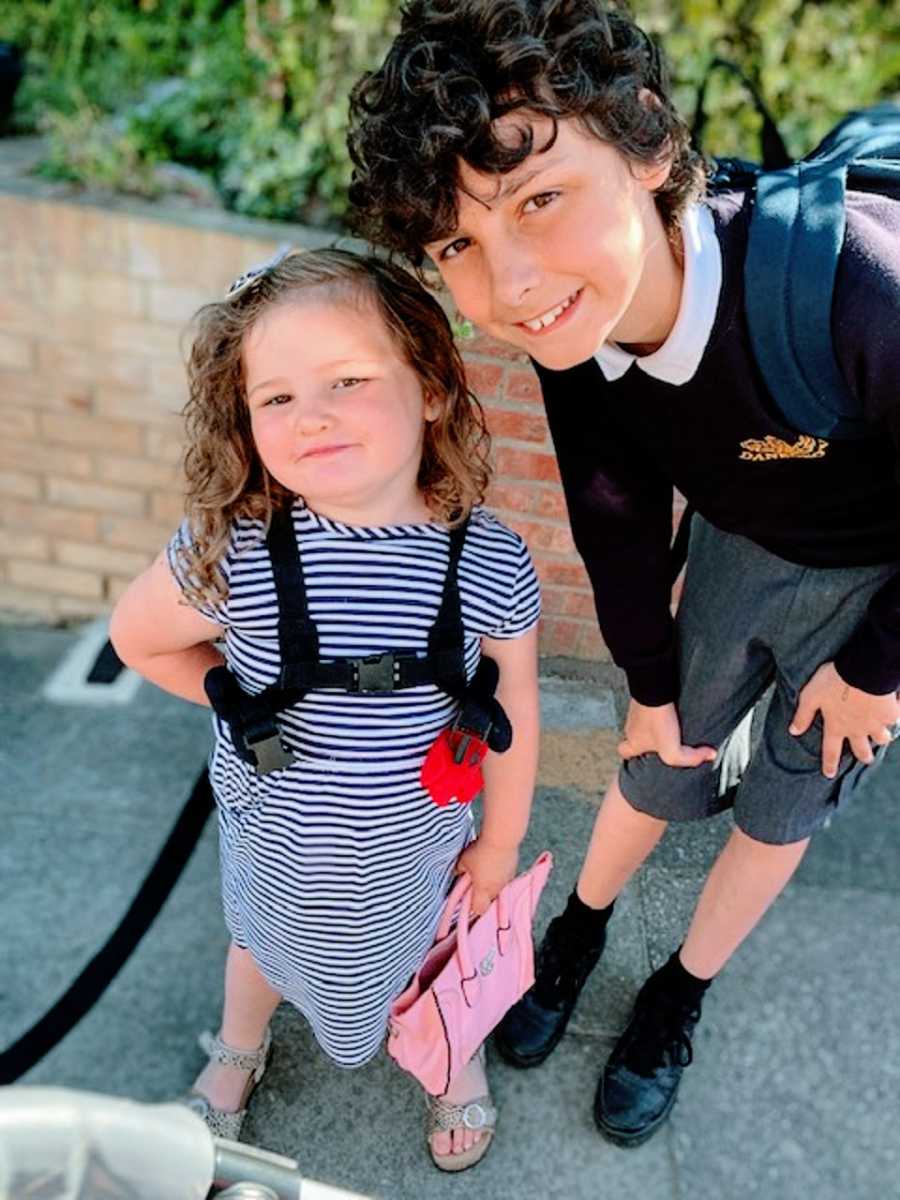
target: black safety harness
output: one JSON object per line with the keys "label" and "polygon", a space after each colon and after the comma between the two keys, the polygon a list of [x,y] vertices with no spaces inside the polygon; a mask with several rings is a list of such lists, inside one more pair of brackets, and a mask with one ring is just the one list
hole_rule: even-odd
{"label": "black safety harness", "polygon": [[328,688],[363,694],[382,694],[432,684],[460,702],[461,708],[453,727],[464,733],[458,752],[462,759],[470,738],[480,739],[491,749],[501,753],[511,745],[512,733],[509,722],[495,695],[499,669],[493,660],[483,657],[470,684],[466,678],[464,631],[458,583],[458,569],[469,521],[450,531],[449,559],[438,614],[428,634],[427,654],[419,655],[414,651],[393,651],[369,656],[321,661],[317,628],[310,617],[305,580],[290,506],[275,512],[266,538],[279,610],[278,631],[281,665],[278,681],[254,696],[244,690],[227,666],[211,668],[203,683],[214,712],[229,725],[236,753],[260,775],[281,769],[293,762],[293,755],[283,748],[276,715],[300,701],[311,690]]}

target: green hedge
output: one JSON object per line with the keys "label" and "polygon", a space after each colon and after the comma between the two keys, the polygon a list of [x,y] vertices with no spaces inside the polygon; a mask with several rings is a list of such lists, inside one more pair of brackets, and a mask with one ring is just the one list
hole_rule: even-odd
{"label": "green hedge", "polygon": [[344,211],[349,164],[345,147],[346,100],[349,84],[379,59],[395,27],[395,6],[387,0],[280,0],[263,3],[214,0],[29,0],[8,1],[0,19],[0,35],[21,45],[28,54],[28,72],[16,110],[19,130],[44,129],[50,134],[50,157],[44,168],[55,175],[150,196],[164,186],[156,165],[169,160],[207,170],[228,207],[253,216],[335,223]]}
{"label": "green hedge", "polygon": [[[54,175],[152,196],[166,185],[158,165],[172,160],[207,172],[228,208],[256,216],[337,224],[343,215],[349,166],[344,143],[347,90],[363,70],[377,63],[395,30],[399,6],[384,0],[35,0],[0,0],[0,36],[17,42],[27,51],[28,72],[17,103],[16,128],[47,131],[51,147],[44,169]],[[674,66],[677,96],[685,113],[692,113],[698,86],[712,57],[719,54],[741,65],[769,103],[793,153],[803,153],[846,109],[897,93],[900,88],[900,6],[890,0],[640,0],[633,6],[642,22],[664,45]],[[758,120],[737,80],[722,75],[709,87],[706,147],[710,152],[757,156]]]}
{"label": "green hedge", "polygon": [[[738,64],[758,90],[775,117],[789,150],[797,157],[811,150],[841,114],[883,98],[900,98],[900,6],[893,0],[679,0],[639,0],[636,8],[644,26],[662,41],[674,69],[677,101],[685,115],[693,115],[697,91],[711,58],[718,55]],[[759,158],[759,119],[740,82],[720,71],[711,80],[706,107],[710,114],[703,145],[711,153]]]}

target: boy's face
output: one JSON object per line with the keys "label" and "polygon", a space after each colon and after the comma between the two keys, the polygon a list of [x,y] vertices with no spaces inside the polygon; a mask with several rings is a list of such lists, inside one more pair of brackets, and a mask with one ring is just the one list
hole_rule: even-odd
{"label": "boy's face", "polygon": [[[547,152],[534,152],[508,175],[483,174],[461,162],[459,173],[459,225],[450,235],[424,247],[433,258],[461,313],[488,334],[519,347],[549,369],[563,369],[589,359],[607,339],[650,346],[664,342],[677,313],[681,283],[652,193],[665,179],[670,166],[650,167],[630,162],[616,149],[593,136],[574,120],[559,121],[557,139]],[[526,118],[534,131],[534,146],[544,146],[552,129],[549,119],[516,113],[500,119],[499,128],[517,142],[517,130]]]}

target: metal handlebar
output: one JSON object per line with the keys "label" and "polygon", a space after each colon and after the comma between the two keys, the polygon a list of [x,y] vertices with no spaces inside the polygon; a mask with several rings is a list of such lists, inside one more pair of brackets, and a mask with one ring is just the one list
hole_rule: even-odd
{"label": "metal handlebar", "polygon": [[19,1200],[36,1195],[43,1200],[238,1200],[366,1200],[303,1178],[294,1160],[246,1145],[214,1138],[198,1115],[180,1104],[154,1105],[61,1088],[14,1086],[0,1088],[0,1200]]}

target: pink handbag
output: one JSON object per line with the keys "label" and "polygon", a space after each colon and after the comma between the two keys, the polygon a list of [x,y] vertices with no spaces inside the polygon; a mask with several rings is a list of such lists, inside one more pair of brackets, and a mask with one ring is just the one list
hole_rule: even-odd
{"label": "pink handbag", "polygon": [[[391,1006],[387,1050],[401,1067],[413,1075],[431,1095],[443,1095],[458,1072],[463,1068],[504,1015],[534,982],[533,919],[541,893],[552,868],[552,855],[545,850],[530,868],[505,886],[483,915],[471,920],[471,879],[462,874],[448,896],[432,948],[410,984]],[[460,907],[455,929],[450,930],[456,906]]]}

